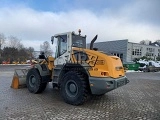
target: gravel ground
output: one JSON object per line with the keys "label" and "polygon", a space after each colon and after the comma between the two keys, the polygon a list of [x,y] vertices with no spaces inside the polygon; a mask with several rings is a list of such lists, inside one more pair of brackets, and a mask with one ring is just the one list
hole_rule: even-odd
{"label": "gravel ground", "polygon": [[28,92],[27,88],[18,89],[14,89],[10,88],[12,77],[14,73],[14,69],[25,68],[29,68],[25,66],[11,65],[13,66],[0,65],[0,120],[78,120],[76,119],[85,120],[143,120],[160,120],[160,73],[158,72],[154,73],[150,72],[151,73],[135,72],[127,73],[127,76],[130,81],[130,83],[117,89],[107,93],[103,96],[99,97],[93,97],[84,104],[80,106],[74,106],[64,103],[57,89],[53,89],[50,82],[46,89],[42,94],[32,94]]}

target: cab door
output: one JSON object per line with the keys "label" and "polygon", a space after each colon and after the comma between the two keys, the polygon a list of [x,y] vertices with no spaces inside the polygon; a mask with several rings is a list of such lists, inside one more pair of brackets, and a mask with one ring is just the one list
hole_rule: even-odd
{"label": "cab door", "polygon": [[69,56],[70,56],[68,52],[68,41],[69,43],[67,34],[65,35],[61,35],[57,36],[57,42],[56,51],[55,58],[56,58],[54,62],[55,65],[62,65],[66,63],[68,60],[69,62]]}

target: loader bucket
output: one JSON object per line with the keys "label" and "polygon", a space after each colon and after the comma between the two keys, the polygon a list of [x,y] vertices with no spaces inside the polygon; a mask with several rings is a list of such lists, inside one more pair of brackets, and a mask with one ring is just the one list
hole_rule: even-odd
{"label": "loader bucket", "polygon": [[28,70],[29,69],[16,69],[14,73],[14,75],[12,81],[11,88],[17,89],[26,87],[26,77]]}

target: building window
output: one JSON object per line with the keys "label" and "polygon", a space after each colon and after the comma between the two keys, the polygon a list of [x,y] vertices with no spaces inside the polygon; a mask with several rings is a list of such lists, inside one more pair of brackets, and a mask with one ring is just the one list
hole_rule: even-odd
{"label": "building window", "polygon": [[133,52],[132,50],[132,55],[139,56],[143,55],[142,54],[142,47],[134,47]]}
{"label": "building window", "polygon": [[153,48],[147,48],[147,52],[154,52],[156,50]]}
{"label": "building window", "polygon": [[123,54],[121,53],[111,53],[112,55],[117,56],[121,59],[122,63],[123,61]]}
{"label": "building window", "polygon": [[151,56],[149,57],[154,56],[154,53],[148,53],[147,51],[146,56]]}
{"label": "building window", "polygon": [[120,54],[120,58],[123,63],[123,54]]}
{"label": "building window", "polygon": [[[154,55],[155,48],[147,48],[146,55],[146,56],[153,57]],[[158,49],[158,51],[159,51],[159,50]]]}

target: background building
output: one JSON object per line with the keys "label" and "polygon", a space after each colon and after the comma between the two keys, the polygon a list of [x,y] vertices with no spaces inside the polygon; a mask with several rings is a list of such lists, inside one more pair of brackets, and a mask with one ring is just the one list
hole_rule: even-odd
{"label": "background building", "polygon": [[[159,46],[145,45],[140,44],[136,43],[128,42],[128,39],[123,40],[109,41],[104,42],[100,42],[94,43],[94,48],[98,48],[99,51],[103,51],[104,53],[109,54],[115,55],[121,58],[121,59],[123,63],[127,63],[132,61],[137,58],[140,58],[144,56],[147,56],[153,59],[156,59],[157,56],[160,56],[160,48]],[[88,46],[89,48],[89,43]]]}

